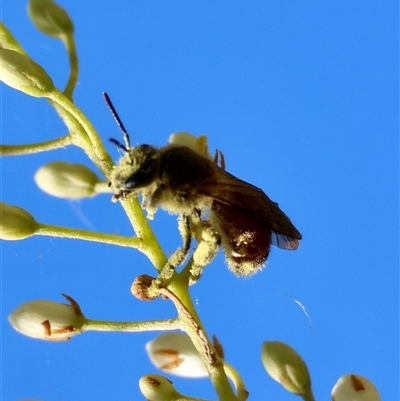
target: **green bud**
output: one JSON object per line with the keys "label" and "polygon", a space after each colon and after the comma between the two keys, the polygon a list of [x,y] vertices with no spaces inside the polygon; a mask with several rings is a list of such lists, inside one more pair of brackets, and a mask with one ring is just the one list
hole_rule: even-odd
{"label": "green bud", "polygon": [[5,49],[0,49],[0,61],[1,63],[0,80],[11,87],[18,90],[35,97],[44,97],[46,96],[55,89],[52,79],[43,68],[29,57],[16,51]]}
{"label": "green bud", "polygon": [[37,228],[37,223],[31,214],[25,210],[21,208],[16,206],[10,205],[0,202],[1,215],[0,228],[0,235],[1,239],[6,240],[19,240],[27,238],[33,235]]}
{"label": "green bud", "polygon": [[273,379],[277,381],[288,391],[305,397],[311,395],[311,379],[306,364],[293,348],[283,342],[277,341],[263,342],[261,356],[262,362],[267,372]]}
{"label": "green bud", "polygon": [[12,34],[4,24],[0,21],[0,48],[12,50],[22,54],[26,54],[26,53]]}
{"label": "green bud", "polygon": [[59,38],[64,35],[71,35],[74,31],[74,26],[72,21],[67,12],[56,3],[50,0],[30,0],[28,4],[28,14],[37,29],[49,36]]}
{"label": "green bud", "polygon": [[93,171],[84,165],[80,164],[72,164],[61,161],[56,161],[45,165],[38,169],[34,177],[36,184],[45,192],[55,197],[75,199],[93,196],[94,195],[99,192],[98,187],[102,182]]}
{"label": "green bud", "polygon": [[141,377],[139,381],[139,386],[142,393],[148,401],[172,401],[177,400],[179,394],[177,392],[171,381],[164,377],[156,374],[152,374]]}

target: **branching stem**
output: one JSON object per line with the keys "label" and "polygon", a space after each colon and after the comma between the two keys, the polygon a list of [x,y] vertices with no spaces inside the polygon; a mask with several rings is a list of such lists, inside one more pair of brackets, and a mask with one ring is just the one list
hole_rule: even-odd
{"label": "branching stem", "polygon": [[73,239],[79,239],[89,241],[98,242],[125,247],[128,247],[140,249],[142,244],[141,238],[120,236],[111,234],[101,233],[79,229],[38,223],[38,228],[35,232],[35,235],[39,235]]}
{"label": "branching stem", "polygon": [[24,155],[47,151],[56,149],[64,147],[68,145],[72,144],[72,139],[69,134],[62,137],[55,139],[47,141],[30,144],[16,145],[0,145],[0,155],[3,156]]}
{"label": "branching stem", "polygon": [[173,330],[180,329],[180,318],[172,318],[174,319],[159,320],[136,322],[119,322],[96,320],[87,319],[87,320],[81,328],[85,331],[106,331],[129,332],[135,332],[154,331],[161,330],[159,331]]}

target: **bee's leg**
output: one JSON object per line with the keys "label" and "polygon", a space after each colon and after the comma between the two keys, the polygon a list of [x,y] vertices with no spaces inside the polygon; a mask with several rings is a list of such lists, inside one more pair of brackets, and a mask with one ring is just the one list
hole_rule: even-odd
{"label": "bee's leg", "polygon": [[169,258],[166,264],[161,270],[156,280],[154,281],[153,286],[157,288],[164,286],[166,283],[172,276],[176,268],[177,267],[182,264],[187,257],[190,249],[191,243],[191,228],[189,218],[187,215],[184,214],[179,217],[178,222],[178,228],[183,240],[183,246],[177,249]]}
{"label": "bee's leg", "polygon": [[203,268],[210,264],[216,255],[220,247],[221,239],[219,235],[208,221],[201,221],[199,216],[192,215],[191,218],[192,235],[198,240],[198,245],[193,254],[193,263],[191,271],[190,285],[196,283],[202,274]]}
{"label": "bee's leg", "polygon": [[216,150],[214,157],[214,163],[218,166],[223,170],[225,170],[225,159],[223,153],[217,149]]}
{"label": "bee's leg", "polygon": [[187,257],[190,249],[191,243],[191,236],[192,238],[191,230],[191,226],[189,216],[183,213],[178,219],[178,228],[182,238],[183,242],[183,246],[176,251],[169,259],[169,264],[173,265],[175,268],[183,263]]}

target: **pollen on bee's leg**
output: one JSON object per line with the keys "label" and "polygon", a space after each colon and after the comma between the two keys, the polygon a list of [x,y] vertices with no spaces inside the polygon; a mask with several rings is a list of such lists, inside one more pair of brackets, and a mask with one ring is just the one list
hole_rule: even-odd
{"label": "pollen on bee's leg", "polygon": [[191,275],[190,284],[193,284],[197,282],[202,274],[203,268],[210,264],[215,257],[218,252],[220,246],[221,240],[219,235],[210,224],[206,222],[202,222],[201,233],[197,232],[197,236],[199,243],[193,254],[193,264],[191,270]]}
{"label": "pollen on bee's leg", "polygon": [[[187,257],[190,248],[191,240],[190,230],[184,238],[183,237],[184,242],[183,247],[178,248],[169,258],[167,262],[160,272],[158,277],[153,281],[152,286],[153,290],[159,288],[164,287],[168,280],[170,280],[176,268],[184,262]],[[185,225],[185,217],[182,220],[182,226],[187,226],[188,228],[188,221]],[[182,227],[180,227],[180,232],[181,230]]]}
{"label": "pollen on bee's leg", "polygon": [[178,219],[178,229],[183,241],[183,245],[181,249],[182,251],[182,259],[179,263],[179,266],[185,260],[189,252],[191,244],[191,236],[192,236],[190,220],[189,216],[185,214],[182,214]]}

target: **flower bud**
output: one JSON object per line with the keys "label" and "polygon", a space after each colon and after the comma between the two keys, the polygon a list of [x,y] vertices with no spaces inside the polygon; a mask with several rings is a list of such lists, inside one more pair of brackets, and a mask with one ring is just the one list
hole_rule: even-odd
{"label": "flower bud", "polygon": [[208,376],[207,370],[191,340],[186,334],[174,332],[162,334],[146,344],[146,351],[152,363],[158,368],[164,371],[178,376],[192,378],[199,378]]}
{"label": "flower bud", "polygon": [[149,290],[151,287],[152,283],[155,278],[145,274],[141,275],[139,275],[133,282],[131,288],[131,293],[137,298],[141,300],[153,300],[157,298],[159,294],[152,294]]}
{"label": "flower bud", "polygon": [[70,305],[60,303],[46,300],[37,300],[26,302],[15,309],[8,317],[9,321],[15,330],[29,337],[52,341],[61,341],[68,340],[73,336],[80,333],[83,324],[86,320],[81,311],[78,304],[70,297],[63,295],[70,301]]}
{"label": "flower bud", "polygon": [[36,171],[34,178],[36,183],[41,190],[55,197],[76,199],[93,196],[97,193],[96,185],[102,182],[101,181],[94,172],[84,165],[80,164],[72,164],[61,161],[56,161],[43,166]]}
{"label": "flower bud", "polygon": [[0,238],[4,240],[19,240],[27,238],[33,235],[37,228],[37,223],[31,214],[25,210],[19,207],[0,202],[1,217],[0,226]]}
{"label": "flower bud", "polygon": [[279,341],[263,342],[261,356],[262,362],[267,372],[273,379],[277,381],[287,390],[292,393],[304,396],[311,394],[311,381],[307,367],[303,360],[291,346]]}
{"label": "flower bud", "polygon": [[213,160],[208,150],[208,140],[207,136],[203,135],[197,137],[193,135],[186,132],[177,132],[170,135],[169,139],[169,143],[188,147],[208,157]]}
{"label": "flower bud", "polygon": [[74,30],[73,22],[66,11],[56,3],[50,0],[30,0],[28,4],[28,14],[37,29],[49,36],[57,38],[63,35],[68,35],[73,34]]}
{"label": "flower bud", "polygon": [[362,376],[353,374],[346,374],[339,378],[339,379],[333,388],[331,393],[331,397],[332,401],[380,401],[381,399],[377,390],[370,380]]}
{"label": "flower bud", "polygon": [[1,66],[0,75],[0,79],[7,85],[13,88],[35,97],[44,97],[46,96],[55,89],[52,79],[43,68],[29,57],[16,51],[0,48],[0,62]]}
{"label": "flower bud", "polygon": [[26,53],[12,34],[4,24],[0,21],[0,48],[12,50],[19,53],[23,54],[27,54]]}
{"label": "flower bud", "polygon": [[141,391],[145,398],[149,401],[172,401],[178,399],[178,394],[176,390],[171,381],[160,375],[152,374],[141,377],[139,381],[139,386]]}

